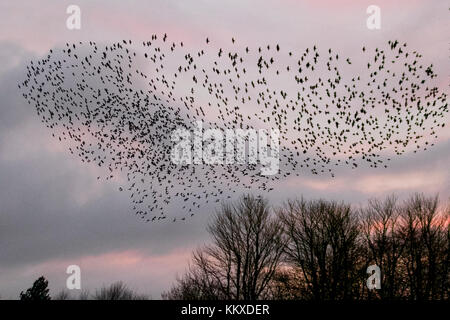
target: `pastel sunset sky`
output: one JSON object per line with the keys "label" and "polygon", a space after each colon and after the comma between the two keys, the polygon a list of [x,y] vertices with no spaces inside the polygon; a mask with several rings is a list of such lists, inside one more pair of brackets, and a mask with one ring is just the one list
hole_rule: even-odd
{"label": "pastel sunset sky", "polygon": [[[0,297],[6,299],[15,299],[41,275],[48,277],[52,294],[65,287],[67,266],[75,264],[82,268],[82,288],[93,291],[103,285],[121,280],[137,291],[158,298],[187,267],[191,250],[209,241],[205,227],[215,206],[203,206],[194,219],[181,223],[144,224],[133,214],[127,194],[118,192],[119,181],[98,182],[96,168],[82,163],[61,144],[51,137],[50,131],[42,125],[33,108],[20,95],[16,85],[23,79],[26,65],[32,60],[40,58],[53,48],[63,47],[67,42],[92,41],[107,43],[128,39],[144,42],[154,34],[166,34],[174,41],[183,41],[188,49],[204,45],[206,36],[218,47],[230,46],[230,38],[235,37],[238,46],[254,46],[279,43],[282,47],[300,51],[312,45],[335,50],[357,61],[362,46],[381,47],[391,39],[409,43],[408,47],[421,53],[426,64],[432,63],[437,74],[436,85],[445,93],[449,94],[449,1],[401,0],[343,0],[231,0],[227,1],[183,0],[119,1],[107,0],[41,1],[0,0]],[[274,205],[293,197],[322,198],[348,201],[358,208],[369,199],[395,193],[401,198],[413,192],[421,192],[430,195],[438,193],[442,201],[450,198],[450,125],[440,131],[434,147],[424,152],[408,153],[393,159],[387,169],[339,169],[335,178],[308,174],[283,181],[268,197]],[[66,9],[71,3],[81,7],[81,30],[67,30],[66,25]],[[381,30],[370,30],[366,27],[367,7],[373,4],[381,7]]]}

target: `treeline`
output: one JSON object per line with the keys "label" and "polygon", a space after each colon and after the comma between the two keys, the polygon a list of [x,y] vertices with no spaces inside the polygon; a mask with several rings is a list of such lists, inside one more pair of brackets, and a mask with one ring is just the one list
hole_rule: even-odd
{"label": "treeline", "polygon": [[89,291],[83,290],[77,295],[73,295],[67,290],[61,290],[52,297],[49,292],[48,281],[43,275],[36,280],[34,282],[32,286],[24,292],[21,292],[19,298],[24,301],[38,301],[59,300],[150,300],[149,296],[136,293],[134,290],[130,289],[127,285],[120,281],[113,283],[109,286],[105,286],[91,294]]}
{"label": "treeline", "polygon": [[[404,201],[399,201],[394,195],[381,200],[370,200],[365,207],[357,208],[343,202],[301,199],[288,201],[280,207],[272,208],[265,199],[249,195],[241,198],[236,203],[224,203],[212,217],[207,229],[211,237],[211,244],[200,247],[193,252],[191,261],[185,273],[177,279],[171,289],[161,295],[164,300],[258,300],[262,299],[323,301],[330,300],[448,300],[450,295],[450,202],[445,206],[439,204],[438,197],[427,197],[422,194],[414,194]],[[74,297],[66,289],[50,297],[48,283],[44,277],[39,277],[30,288],[20,294],[20,300],[64,300],[68,299],[93,300],[145,300],[151,297],[139,294],[120,281],[92,292],[84,291]],[[380,269],[381,288],[369,290],[367,268],[376,264]]]}
{"label": "treeline", "polygon": [[[271,208],[265,199],[246,195],[235,203],[223,204],[207,227],[212,239],[212,243],[199,248],[193,252],[191,262],[185,274],[178,278],[170,290],[162,294],[163,299],[216,300],[296,299],[311,300],[371,300],[375,299],[440,300],[449,299],[450,219],[450,206],[445,207],[439,206],[438,197],[427,197],[421,194],[415,194],[405,201],[399,201],[394,195],[382,200],[371,200],[364,208],[355,208],[343,202],[301,199],[287,202],[281,207]],[[370,275],[366,273],[369,265],[377,265],[381,271],[381,289],[370,290],[366,283]]]}

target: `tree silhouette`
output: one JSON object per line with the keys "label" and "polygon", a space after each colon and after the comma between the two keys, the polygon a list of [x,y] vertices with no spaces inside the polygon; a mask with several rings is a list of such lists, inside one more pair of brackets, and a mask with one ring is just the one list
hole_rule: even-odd
{"label": "tree silhouette", "polygon": [[163,296],[168,299],[185,299],[189,298],[212,299],[237,299],[254,300],[267,297],[270,282],[280,263],[284,245],[281,226],[278,220],[271,216],[267,200],[251,196],[244,196],[238,202],[223,204],[221,209],[214,217],[212,222],[207,228],[213,239],[213,244],[196,250],[193,255],[193,263],[184,277],[178,280],[178,284]]}
{"label": "tree silhouette", "polygon": [[359,289],[362,250],[359,241],[359,223],[357,218],[349,205],[322,200],[308,201],[302,200],[290,201],[282,208],[278,210],[278,216],[283,225],[287,243],[285,250],[285,257],[287,262],[301,270],[301,279],[305,282],[307,289],[307,299],[322,300],[335,300],[356,298],[360,294]]}
{"label": "tree silhouette", "polygon": [[438,204],[438,197],[426,197],[422,194],[415,194],[406,201],[401,213],[402,214],[403,222],[399,230],[401,237],[404,241],[405,252],[403,256],[403,262],[405,267],[408,293],[409,299],[414,300],[427,300],[448,297],[449,291],[448,256],[448,221],[449,213],[444,211],[444,215],[439,215]]}
{"label": "tree silhouette", "polygon": [[361,210],[361,214],[362,226],[367,248],[367,256],[370,263],[379,266],[382,271],[382,288],[377,292],[382,299],[392,299],[402,297],[405,289],[405,279],[401,276],[404,272],[402,264],[402,256],[404,252],[405,243],[398,229],[401,223],[401,213],[402,209],[395,196],[391,196],[382,201],[375,199],[369,200],[368,206]]}
{"label": "tree silhouette", "polygon": [[[322,200],[307,201],[303,199],[290,201],[275,210],[277,214],[273,218],[269,213],[269,207],[266,201],[249,196],[242,198],[237,204],[225,204],[208,227],[214,243],[194,251],[192,262],[187,271],[168,292],[163,294],[164,299],[257,299],[358,300],[369,299],[448,300],[450,288],[449,266],[450,262],[450,206],[440,208],[437,196],[428,198],[422,194],[414,194],[402,203],[395,196],[369,200],[368,205],[358,210],[345,203]],[[366,285],[368,265],[377,264],[381,271],[381,290],[369,290]]]}
{"label": "tree silhouette", "polygon": [[25,293],[22,291],[20,294],[20,300],[35,301],[51,300],[51,298],[49,294],[48,283],[48,281],[44,278],[46,277],[41,276],[34,282],[32,287],[28,289],[27,289]]}
{"label": "tree silhouette", "polygon": [[121,281],[119,281],[114,283],[107,287],[103,287],[94,294],[93,299],[96,300],[145,300],[149,298],[144,295],[137,294]]}

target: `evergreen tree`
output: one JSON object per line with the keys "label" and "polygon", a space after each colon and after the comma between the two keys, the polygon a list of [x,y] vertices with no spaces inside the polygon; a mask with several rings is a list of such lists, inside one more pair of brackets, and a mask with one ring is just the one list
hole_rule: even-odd
{"label": "evergreen tree", "polygon": [[51,299],[50,294],[49,296],[48,281],[44,278],[46,277],[41,276],[34,282],[32,287],[28,289],[27,289],[25,293],[22,291],[20,294],[20,300],[36,301],[49,300]]}

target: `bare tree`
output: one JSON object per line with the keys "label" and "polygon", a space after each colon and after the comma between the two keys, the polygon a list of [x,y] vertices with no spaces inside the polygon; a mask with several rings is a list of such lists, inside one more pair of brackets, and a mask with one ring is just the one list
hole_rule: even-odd
{"label": "bare tree", "polygon": [[89,300],[90,296],[90,294],[89,290],[83,289],[80,293],[78,297],[79,300]]}
{"label": "bare tree", "polygon": [[360,295],[362,249],[359,240],[360,230],[357,217],[349,205],[321,200],[315,201],[308,201],[302,200],[290,201],[278,211],[278,215],[283,224],[288,243],[285,250],[286,261],[302,271],[302,280],[307,284],[307,295],[303,298],[310,299],[323,300],[352,299]]}
{"label": "bare tree", "polygon": [[[209,276],[209,271],[205,270],[206,265],[196,263],[189,266],[188,271],[181,277],[177,277],[176,282],[169,291],[162,293],[162,299],[169,300],[212,300],[225,299],[227,298],[221,288],[220,284],[218,284],[216,279]],[[201,252],[193,254],[202,254]]]}
{"label": "bare tree", "polygon": [[445,253],[444,255],[442,265],[441,263],[442,271],[441,269],[442,278],[440,290],[441,292],[440,299],[450,299],[450,201],[449,201],[443,215],[443,218],[445,222],[443,226],[445,235],[446,241],[444,248]]}
{"label": "bare tree", "polygon": [[280,259],[284,245],[282,238],[282,229],[280,223],[271,214],[266,200],[251,196],[245,196],[235,203],[229,203],[223,204],[221,210],[215,214],[213,220],[208,226],[208,230],[213,239],[213,244],[204,246],[194,252],[192,265],[189,270],[165,296],[167,298],[198,296],[205,298],[254,300],[269,297],[269,284],[280,263]]}
{"label": "bare tree", "polygon": [[[449,299],[450,279],[449,275],[450,255],[450,204],[445,208],[438,208],[438,198],[415,194],[402,204],[393,195],[382,200],[372,199],[365,208],[358,211],[352,209],[348,204],[322,200],[307,201],[303,199],[286,202],[283,206],[277,209],[275,217],[271,216],[267,202],[259,198],[245,197],[235,204],[224,204],[208,226],[214,242],[193,252],[192,262],[188,270],[167,293],[162,294],[164,299],[284,299],[342,300],[379,298],[388,300],[399,299],[426,300]],[[375,264],[381,268],[381,290],[370,291],[366,285],[367,276],[366,269],[370,264]]]}
{"label": "bare tree", "polygon": [[72,298],[69,291],[65,289],[63,289],[57,293],[53,298],[53,300],[72,300]]}
{"label": "bare tree", "polygon": [[400,223],[400,209],[397,203],[397,197],[391,196],[382,201],[375,199],[369,200],[368,206],[361,210],[361,221],[368,251],[368,260],[371,264],[374,263],[379,266],[382,272],[381,276],[382,288],[376,291],[382,299],[392,299],[402,297],[405,283],[403,276],[404,270],[402,270],[401,259],[404,250],[404,242],[398,230]]}
{"label": "bare tree", "polygon": [[302,299],[308,295],[308,291],[307,286],[301,271],[297,268],[287,265],[278,270],[273,276],[269,289],[270,295],[270,299],[277,300],[295,300]]}
{"label": "bare tree", "polygon": [[438,204],[438,197],[427,197],[422,194],[415,194],[405,202],[401,213],[403,221],[399,231],[400,235],[404,242],[404,251],[403,261],[406,269],[407,293],[410,299],[417,300],[444,298],[448,298],[449,283],[448,276],[448,212],[439,215]]}
{"label": "bare tree", "polygon": [[112,284],[108,287],[103,287],[94,294],[93,299],[96,300],[145,300],[148,298],[144,295],[137,294],[132,290],[127,287],[123,282],[119,281]]}

